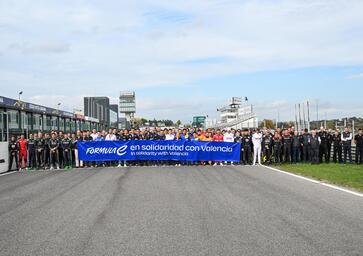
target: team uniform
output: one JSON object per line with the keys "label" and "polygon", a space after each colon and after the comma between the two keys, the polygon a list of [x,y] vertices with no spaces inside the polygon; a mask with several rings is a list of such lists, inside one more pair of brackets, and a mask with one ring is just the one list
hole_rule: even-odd
{"label": "team uniform", "polygon": [[342,146],[341,135],[339,134],[335,134],[333,135],[332,136],[333,155],[333,162],[336,163],[342,163]]}
{"label": "team uniform", "polygon": [[275,163],[281,163],[282,161],[281,157],[282,147],[282,139],[280,135],[276,133],[274,137],[273,138],[273,147],[274,153]]}
{"label": "team uniform", "polygon": [[319,150],[321,141],[320,137],[316,134],[317,135],[311,135],[309,139],[309,142],[311,153],[310,152],[311,158],[311,163],[314,164],[319,164]]}
{"label": "team uniform", "polygon": [[9,164],[8,169],[9,171],[12,170],[12,166],[15,159],[16,168],[18,171],[19,167],[19,163],[18,159],[19,153],[19,143],[16,141],[10,141],[8,146],[9,154]]}
{"label": "team uniform", "polygon": [[27,168],[27,140],[23,139],[21,139],[18,141],[19,147],[19,167],[20,169],[25,168]]}
{"label": "team uniform", "polygon": [[28,162],[28,167],[32,169],[36,168],[36,147],[35,149],[36,144],[36,140],[34,139],[29,139],[27,145],[27,149],[29,157]]}
{"label": "team uniform", "polygon": [[50,165],[50,169],[54,169],[54,167],[55,165],[58,170],[60,168],[59,163],[59,150],[58,152],[59,146],[59,141],[56,139],[50,139],[48,143],[49,150],[50,154],[50,161],[49,159]]}
{"label": "team uniform", "polygon": [[297,135],[294,135],[292,138],[292,162],[296,164],[297,163],[300,161],[300,152],[302,141],[302,140],[301,136]]}
{"label": "team uniform", "polygon": [[71,159],[72,155],[71,157],[72,152],[71,151],[72,147],[72,143],[71,139],[67,138],[63,138],[65,139],[62,139],[60,144],[62,148],[63,154],[64,168],[68,169],[72,166]]}
{"label": "team uniform", "polygon": [[352,134],[349,132],[343,132],[341,136],[341,140],[343,145],[344,158],[343,160],[344,164],[346,163],[347,159],[348,156],[351,164],[352,162],[351,145],[352,139]]}
{"label": "team uniform", "polygon": [[291,149],[292,143],[292,139],[291,135],[286,133],[287,134],[284,134],[282,138],[283,154],[283,159],[285,163],[290,163],[291,161],[291,157],[292,153]]}
{"label": "team uniform", "polygon": [[355,161],[357,164],[362,164],[363,162],[363,134],[357,134],[355,137],[356,148],[356,152]]}
{"label": "team uniform", "polygon": [[45,149],[47,145],[46,146],[46,142],[44,138],[37,138],[35,141],[36,159],[36,169],[45,168],[45,163],[46,151]]}

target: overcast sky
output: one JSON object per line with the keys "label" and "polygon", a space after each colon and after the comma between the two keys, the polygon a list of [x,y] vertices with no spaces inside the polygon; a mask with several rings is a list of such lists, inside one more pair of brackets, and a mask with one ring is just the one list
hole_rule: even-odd
{"label": "overcast sky", "polygon": [[120,90],[135,90],[137,98],[137,116],[149,118],[166,118],[188,122],[195,115],[217,116],[216,108],[222,105],[232,96],[247,96],[257,112],[259,118],[276,118],[279,110],[281,119],[293,119],[294,104],[308,100],[314,105],[319,100],[321,117],[363,116],[363,1],[359,0],[275,0],[204,0],[177,0],[99,1],[93,0],[77,1],[0,0],[0,95],[17,98],[18,91],[24,91],[23,100],[54,107],[60,101],[65,110],[83,107],[83,96],[108,96],[116,103]]}

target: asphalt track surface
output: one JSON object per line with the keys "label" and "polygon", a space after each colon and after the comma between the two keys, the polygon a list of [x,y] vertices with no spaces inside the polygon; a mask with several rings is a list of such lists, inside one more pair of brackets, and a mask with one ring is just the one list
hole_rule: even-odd
{"label": "asphalt track surface", "polygon": [[226,166],[228,167],[141,167],[88,169],[65,171],[44,171],[15,173],[0,177],[0,255],[180,255],[363,255],[363,198],[329,188],[261,167]]}

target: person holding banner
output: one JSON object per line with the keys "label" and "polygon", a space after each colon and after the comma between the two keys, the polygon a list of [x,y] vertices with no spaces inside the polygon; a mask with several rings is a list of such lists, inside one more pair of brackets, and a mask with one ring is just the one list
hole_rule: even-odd
{"label": "person holding banner", "polygon": [[[234,142],[234,134],[232,133],[230,128],[228,128],[226,133],[224,133],[223,137],[223,141],[226,142]],[[233,162],[231,162],[231,165],[233,165]],[[226,164],[228,163],[226,162],[225,162]]]}
{"label": "person holding banner", "polygon": [[[213,141],[218,142],[222,142],[224,141],[224,137],[221,133],[220,129],[218,129],[214,135],[213,137]],[[221,162],[216,162],[215,161],[214,166],[217,166],[218,164],[223,166],[223,163]]]}
{"label": "person holding banner", "polygon": [[258,164],[261,165],[261,152],[262,136],[262,132],[261,134],[260,129],[257,129],[255,133],[254,133],[252,137],[252,141],[254,149],[254,153],[253,164],[255,167],[256,163],[257,158],[258,160]]}

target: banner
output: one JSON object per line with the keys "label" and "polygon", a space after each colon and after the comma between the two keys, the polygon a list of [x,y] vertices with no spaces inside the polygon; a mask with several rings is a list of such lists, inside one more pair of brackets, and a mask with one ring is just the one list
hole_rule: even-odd
{"label": "banner", "polygon": [[130,160],[165,160],[188,161],[228,161],[235,162],[240,161],[240,143],[218,142],[183,141],[156,141],[136,140],[134,141],[100,141],[78,142],[78,147],[79,159],[85,161],[97,161]]}

